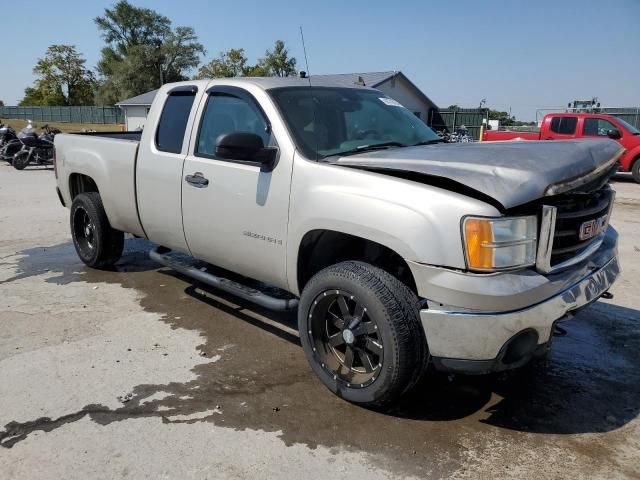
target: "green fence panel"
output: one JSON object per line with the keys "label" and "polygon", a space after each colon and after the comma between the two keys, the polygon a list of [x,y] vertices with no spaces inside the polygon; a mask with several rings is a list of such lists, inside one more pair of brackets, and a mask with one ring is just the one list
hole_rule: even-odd
{"label": "green fence panel", "polygon": [[5,106],[0,108],[0,119],[11,119],[30,120],[40,123],[86,123],[109,124],[120,124],[124,123],[124,113],[119,107],[113,106],[31,106]]}
{"label": "green fence panel", "polygon": [[470,135],[477,141],[480,135],[480,129],[484,120],[488,120],[488,109],[474,108],[461,108],[454,110],[431,110],[428,125],[437,131],[447,131],[451,133],[455,132],[457,128],[463,125],[468,129]]}

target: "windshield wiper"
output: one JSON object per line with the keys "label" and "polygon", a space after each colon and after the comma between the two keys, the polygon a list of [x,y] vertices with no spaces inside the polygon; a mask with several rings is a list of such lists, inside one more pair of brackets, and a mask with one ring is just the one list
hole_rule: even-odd
{"label": "windshield wiper", "polygon": [[435,139],[424,141],[423,141],[410,145],[411,146],[419,146],[435,144],[440,143],[447,143],[444,139],[440,138],[436,139]]}
{"label": "windshield wiper", "polygon": [[390,141],[391,142],[386,142],[366,145],[362,145],[350,150],[345,151],[336,153],[330,156],[341,156],[352,155],[368,151],[372,151],[380,149],[384,149],[392,147],[406,147],[407,145],[400,142]]}

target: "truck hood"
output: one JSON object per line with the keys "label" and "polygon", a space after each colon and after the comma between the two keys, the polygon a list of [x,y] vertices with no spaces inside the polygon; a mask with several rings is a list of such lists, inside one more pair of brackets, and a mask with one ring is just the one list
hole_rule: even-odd
{"label": "truck hood", "polygon": [[605,139],[590,140],[491,142],[445,144],[387,149],[332,159],[332,164],[378,172],[413,180],[426,182],[464,193],[470,189],[496,201],[506,210],[551,195],[562,193],[589,184],[605,182],[615,171],[614,165],[624,150],[616,141]]}

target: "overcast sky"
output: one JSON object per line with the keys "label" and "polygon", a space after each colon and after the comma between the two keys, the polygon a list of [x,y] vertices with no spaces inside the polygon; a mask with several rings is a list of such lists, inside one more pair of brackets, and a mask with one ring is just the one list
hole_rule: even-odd
{"label": "overcast sky", "polygon": [[[592,1],[583,0],[491,1],[385,1],[369,0],[290,2],[276,0],[253,2],[238,0],[231,2],[156,0],[134,0],[134,4],[152,8],[171,18],[174,24],[193,26],[207,50],[207,59],[228,48],[244,48],[253,63],[277,39],[284,40],[298,60],[300,69],[306,69],[299,36],[299,26],[303,25],[311,74],[401,70],[442,108],[454,103],[475,108],[484,97],[491,108],[510,110],[521,120],[535,119],[537,108],[566,105],[572,99],[598,97],[604,106],[640,106],[640,0]],[[29,0],[27,15],[5,15],[2,30],[3,53],[0,59],[0,98],[8,105],[15,104],[33,80],[32,68],[50,44],[73,44],[85,55],[91,68],[97,63],[103,42],[92,20],[114,1],[65,0],[51,1]]]}

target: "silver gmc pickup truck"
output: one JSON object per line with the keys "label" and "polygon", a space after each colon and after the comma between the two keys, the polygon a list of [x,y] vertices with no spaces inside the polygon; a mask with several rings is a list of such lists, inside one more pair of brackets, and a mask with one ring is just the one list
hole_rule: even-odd
{"label": "silver gmc pickup truck", "polygon": [[[192,278],[273,310],[297,309],[301,343],[313,371],[330,390],[346,400],[370,407],[387,407],[414,386],[428,365],[449,372],[484,373],[518,367],[548,350],[555,321],[565,319],[605,294],[619,274],[616,231],[608,224],[614,197],[608,183],[623,150],[614,140],[444,144],[432,130],[400,104],[379,91],[356,85],[346,87],[295,78],[245,78],[192,81],[166,85],[159,90],[142,133],[59,134],[55,139],[58,197],[70,210],[71,235],[80,259],[93,268],[109,268],[121,257],[125,231],[159,245],[149,253],[153,259]],[[234,280],[198,266],[196,260],[234,273]],[[250,287],[238,278],[257,280],[269,289]]]}

